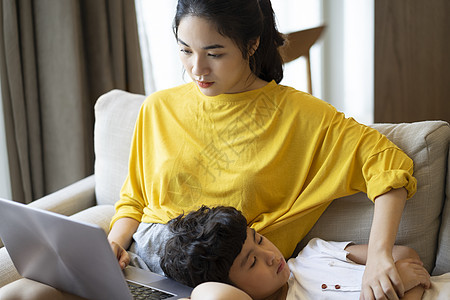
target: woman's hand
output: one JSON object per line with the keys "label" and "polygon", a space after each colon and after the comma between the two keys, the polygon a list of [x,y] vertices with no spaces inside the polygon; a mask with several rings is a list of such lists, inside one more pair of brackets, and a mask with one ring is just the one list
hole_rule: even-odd
{"label": "woman's hand", "polygon": [[130,257],[127,251],[121,246],[117,243],[113,241],[110,241],[110,245],[118,261],[119,265],[123,271],[130,262]]}
{"label": "woman's hand", "polygon": [[132,241],[132,236],[136,231],[140,223],[132,218],[123,218],[116,221],[113,226],[108,236],[108,240],[114,253],[118,260],[120,266],[122,270],[130,263],[130,259],[129,255],[126,250],[130,245]]}
{"label": "woman's hand", "polygon": [[405,291],[404,285],[394,263],[391,255],[376,255],[368,259],[362,281],[362,287],[360,299],[365,300],[383,299],[396,300],[403,296]]}
{"label": "woman's hand", "polygon": [[375,201],[374,213],[371,230],[368,247],[368,253],[365,272],[364,273],[362,283],[362,289],[360,299],[364,300],[383,299],[396,300],[403,296],[405,291],[403,284],[395,266],[392,254],[393,247],[404,206],[406,201],[407,193],[403,187],[399,189],[395,189],[377,197]]}

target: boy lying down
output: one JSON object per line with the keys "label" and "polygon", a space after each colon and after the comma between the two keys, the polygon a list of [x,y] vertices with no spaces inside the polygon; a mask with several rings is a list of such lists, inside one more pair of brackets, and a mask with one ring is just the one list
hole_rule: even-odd
{"label": "boy lying down", "polygon": [[[231,207],[203,207],[198,210],[174,219],[169,223],[173,235],[162,250],[160,264],[167,276],[195,288],[190,299],[231,299],[235,300],[266,299],[359,299],[361,283],[367,252],[367,245],[355,245],[350,242],[328,242],[318,239],[311,240],[298,256],[286,262],[278,248],[267,239],[247,226],[244,216],[237,210]],[[415,251],[405,246],[395,246],[392,253],[406,292],[403,299],[428,299],[435,299],[439,289],[450,289],[450,273],[436,278],[431,290],[430,274],[423,267],[419,257]]]}

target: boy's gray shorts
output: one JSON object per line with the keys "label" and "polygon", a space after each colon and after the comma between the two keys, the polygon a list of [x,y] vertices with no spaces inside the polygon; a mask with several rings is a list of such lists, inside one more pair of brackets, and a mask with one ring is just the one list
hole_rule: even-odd
{"label": "boy's gray shorts", "polygon": [[166,242],[170,237],[172,235],[167,224],[149,223],[143,223],[141,222],[136,232],[133,236],[133,241],[128,251],[131,260],[130,265],[164,275],[164,273],[160,266],[160,249],[165,246]]}

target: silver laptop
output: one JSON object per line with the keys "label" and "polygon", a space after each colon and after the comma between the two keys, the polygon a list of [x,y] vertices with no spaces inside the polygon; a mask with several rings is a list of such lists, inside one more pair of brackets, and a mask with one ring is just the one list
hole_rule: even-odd
{"label": "silver laptop", "polygon": [[73,220],[65,216],[31,207],[8,200],[0,199],[0,236],[18,272],[24,277],[47,284],[63,291],[89,299],[129,299],[138,298],[132,289],[146,289],[148,293],[152,293],[155,297],[146,299],[177,299],[190,296],[192,289],[160,275],[129,266],[122,272],[107,240],[105,232],[98,226]]}

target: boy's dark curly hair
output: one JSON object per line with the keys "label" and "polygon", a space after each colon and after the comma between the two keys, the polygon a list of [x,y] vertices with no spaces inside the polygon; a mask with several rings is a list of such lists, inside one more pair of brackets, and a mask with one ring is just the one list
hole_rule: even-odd
{"label": "boy's dark curly hair", "polygon": [[247,236],[247,222],[241,212],[231,207],[220,206],[212,208],[202,206],[199,210],[184,214],[170,221],[169,227],[173,235],[167,242],[161,253],[160,265],[167,276],[186,285],[193,287],[203,282],[212,281],[234,284],[229,280],[229,271],[235,259],[240,252]]}

